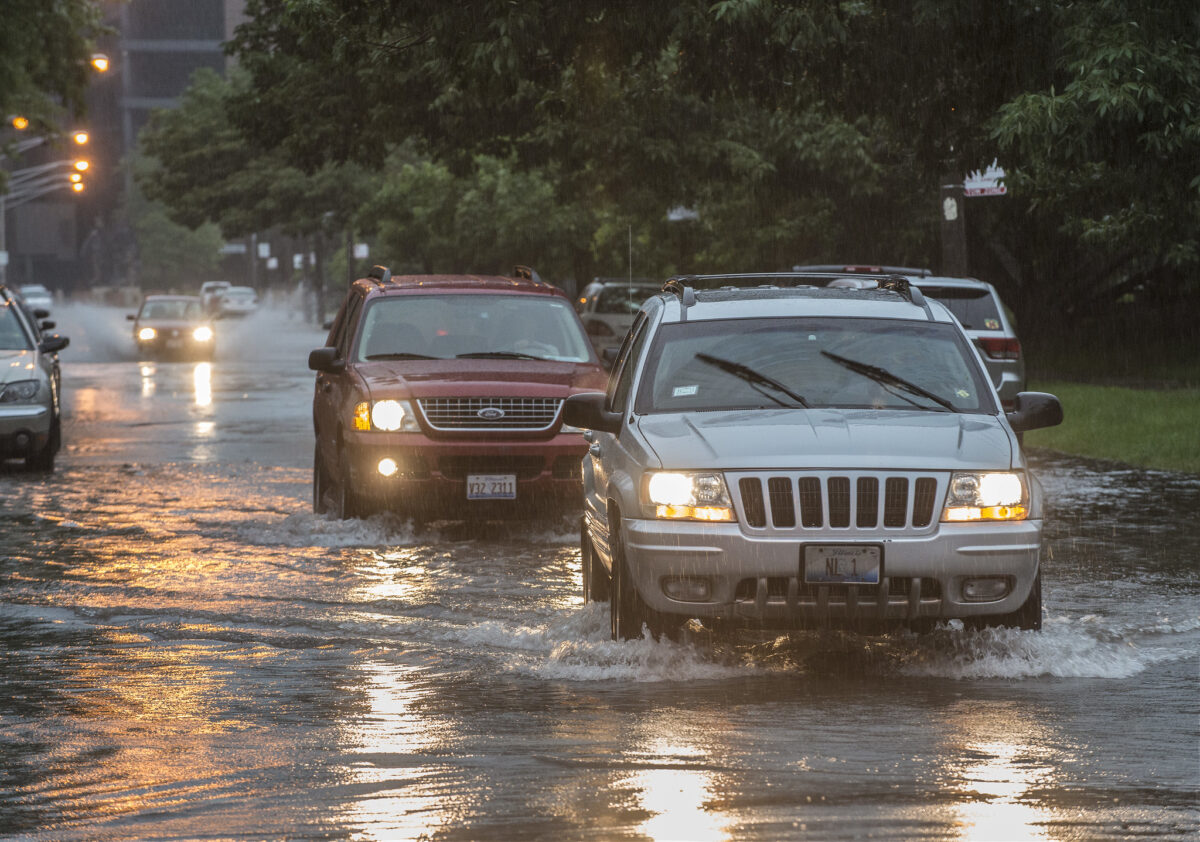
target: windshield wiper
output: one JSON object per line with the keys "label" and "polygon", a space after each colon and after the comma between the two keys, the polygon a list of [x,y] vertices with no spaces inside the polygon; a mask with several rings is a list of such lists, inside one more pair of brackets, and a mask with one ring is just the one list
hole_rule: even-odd
{"label": "windshield wiper", "polygon": [[952,412],[961,411],[944,398],[902,378],[881,367],[846,358],[822,349],[821,354],[854,372],[859,373],[886,386],[900,388],[925,398]]}
{"label": "windshield wiper", "polygon": [[518,352],[492,351],[482,351],[457,354],[455,358],[492,358],[515,359],[545,360],[545,358]]}
{"label": "windshield wiper", "polygon": [[743,364],[716,357],[705,353],[696,353],[695,358],[718,368],[745,381],[766,397],[785,407],[790,405],[775,396],[763,391],[762,386],[771,388],[787,396],[804,408],[809,408],[809,404],[803,396],[793,391],[785,385]]}
{"label": "windshield wiper", "polygon": [[370,354],[366,356],[366,360],[370,361],[379,360],[393,360],[416,359],[438,359],[438,358],[420,354],[405,352],[395,352],[393,353],[382,353]]}

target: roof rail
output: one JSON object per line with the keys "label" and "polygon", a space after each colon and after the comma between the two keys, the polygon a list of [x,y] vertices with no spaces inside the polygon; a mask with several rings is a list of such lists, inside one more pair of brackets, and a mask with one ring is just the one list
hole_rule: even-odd
{"label": "roof rail", "polygon": [[536,270],[528,266],[522,265],[515,265],[513,269],[512,276],[516,278],[532,280],[540,283],[542,280]]}
{"label": "roof rail", "polygon": [[923,294],[919,288],[911,284],[907,278],[900,275],[891,275],[878,280],[878,288],[898,293],[915,305],[923,308],[929,320],[933,321],[933,314]]}
{"label": "roof rail", "polygon": [[381,265],[374,265],[367,274],[367,277],[376,280],[380,286],[384,285],[390,282],[392,277],[392,273],[388,267]]}
{"label": "roof rail", "polygon": [[820,264],[818,265],[796,265],[792,267],[792,272],[837,272],[841,273],[879,275],[884,274],[898,274],[921,277],[932,277],[932,270],[924,268],[883,265],[851,264]]}

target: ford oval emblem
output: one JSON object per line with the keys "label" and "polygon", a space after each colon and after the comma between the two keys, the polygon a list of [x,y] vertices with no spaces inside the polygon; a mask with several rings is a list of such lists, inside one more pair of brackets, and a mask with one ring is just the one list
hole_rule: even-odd
{"label": "ford oval emblem", "polygon": [[505,411],[497,407],[486,407],[481,409],[477,413],[478,417],[485,420],[492,421],[499,420],[505,416]]}

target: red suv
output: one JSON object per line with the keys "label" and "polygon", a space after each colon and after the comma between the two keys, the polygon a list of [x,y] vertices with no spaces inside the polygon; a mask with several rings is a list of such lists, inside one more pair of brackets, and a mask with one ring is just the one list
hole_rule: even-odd
{"label": "red suv", "polygon": [[310,353],[309,367],[317,372],[313,406],[315,441],[313,485],[315,513],[331,511],[343,518],[363,516],[379,508],[417,516],[496,517],[568,510],[581,501],[581,460],[588,447],[580,430],[562,426],[561,409],[567,395],[604,389],[606,375],[566,294],[519,266],[513,276],[445,275],[392,276],[385,267],[375,267],[367,278],[354,282],[334,321],[325,346]]}

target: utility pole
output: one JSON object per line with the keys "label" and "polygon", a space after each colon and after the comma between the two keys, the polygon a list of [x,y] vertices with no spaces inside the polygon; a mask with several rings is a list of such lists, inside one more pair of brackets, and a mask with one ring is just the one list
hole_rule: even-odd
{"label": "utility pole", "polygon": [[955,277],[968,275],[968,262],[965,220],[964,189],[961,181],[955,181],[953,175],[943,178],[940,192],[941,206],[941,223],[942,261],[940,270],[943,275]]}

